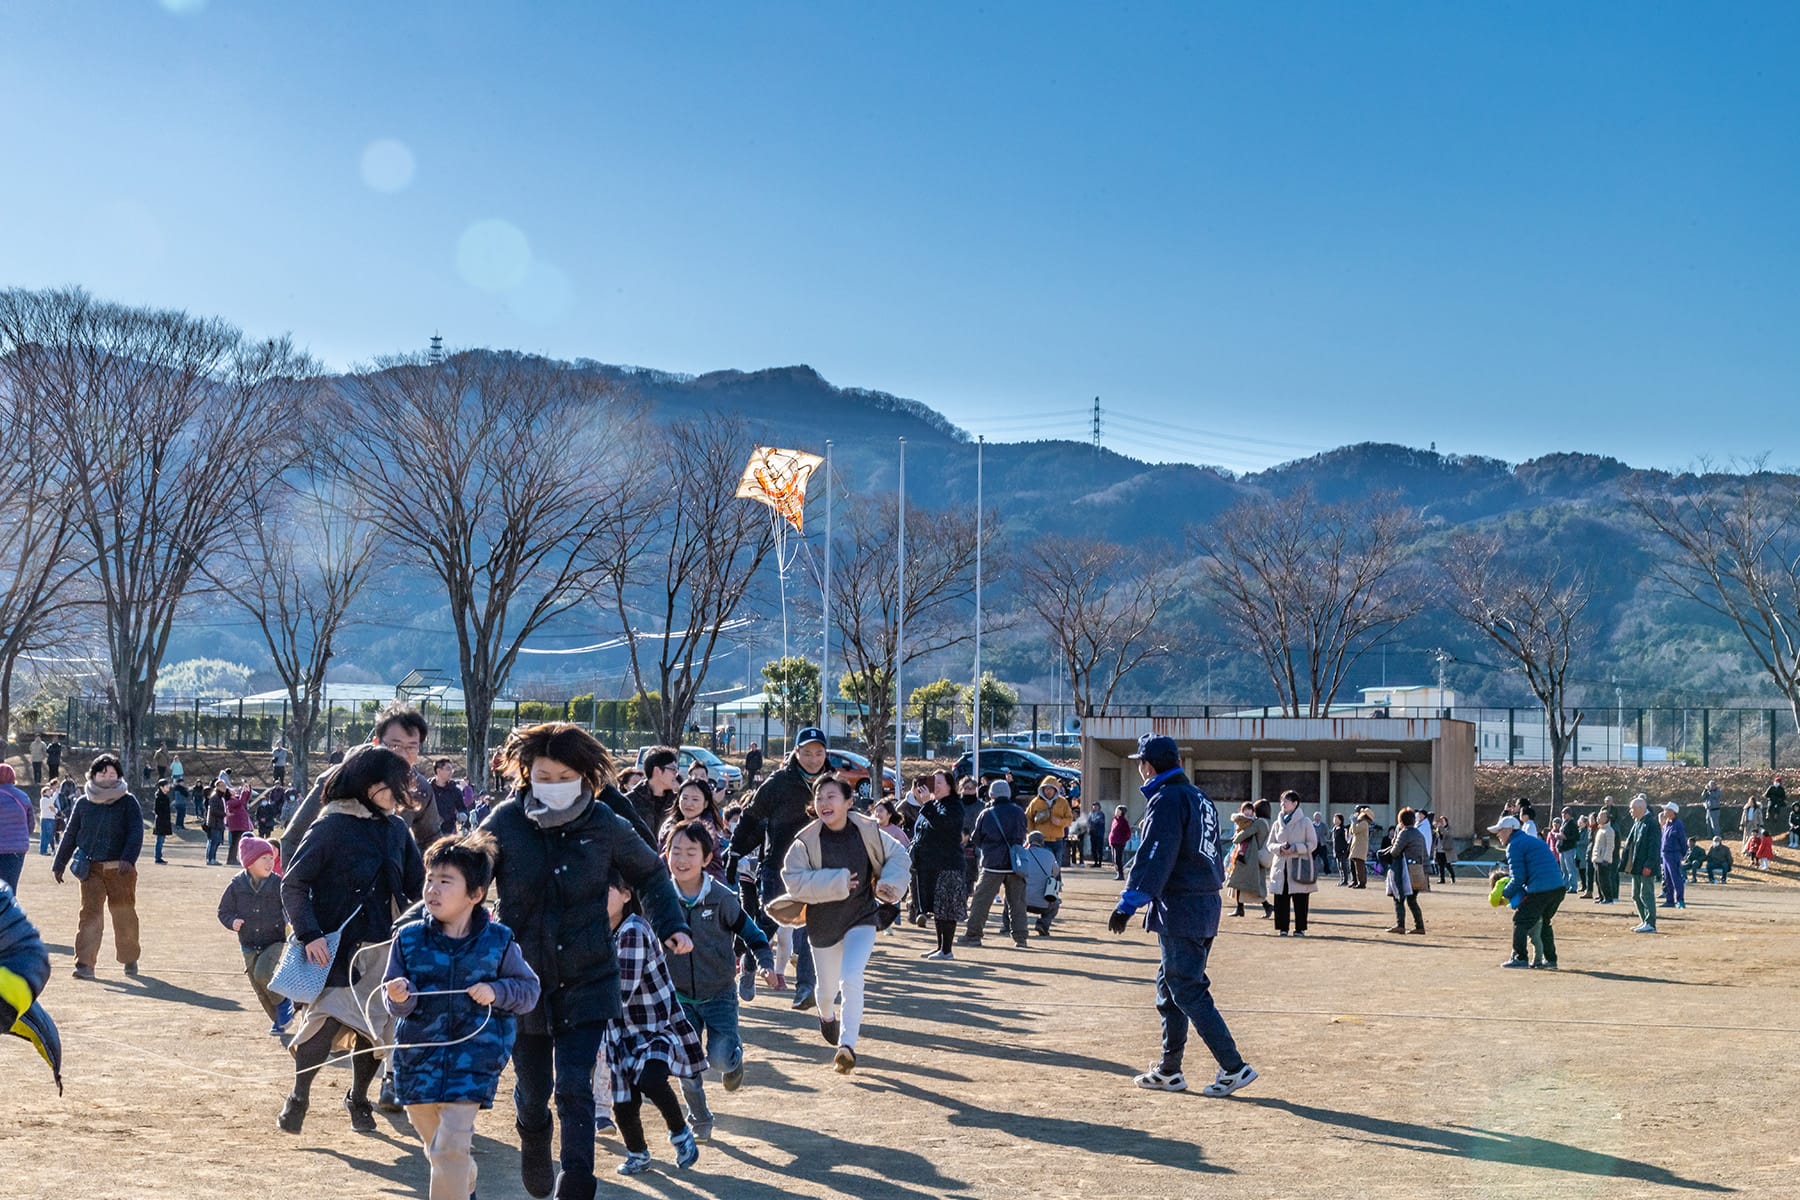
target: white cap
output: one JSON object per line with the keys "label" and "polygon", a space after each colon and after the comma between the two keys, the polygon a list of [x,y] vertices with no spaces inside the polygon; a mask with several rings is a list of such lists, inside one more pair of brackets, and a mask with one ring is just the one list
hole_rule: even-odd
{"label": "white cap", "polygon": [[1665,810],[1679,815],[1680,811],[1680,806],[1673,802],[1669,802],[1664,805]]}
{"label": "white cap", "polygon": [[1502,817],[1495,826],[1489,827],[1488,832],[1496,833],[1506,830],[1518,831],[1523,827],[1516,817],[1508,815]]}

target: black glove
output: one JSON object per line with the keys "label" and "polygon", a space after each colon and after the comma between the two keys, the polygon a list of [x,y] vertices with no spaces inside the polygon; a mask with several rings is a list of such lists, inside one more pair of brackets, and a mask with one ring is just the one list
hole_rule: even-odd
{"label": "black glove", "polygon": [[1108,930],[1115,935],[1121,935],[1126,931],[1127,925],[1133,914],[1125,909],[1121,908],[1115,910],[1108,919]]}

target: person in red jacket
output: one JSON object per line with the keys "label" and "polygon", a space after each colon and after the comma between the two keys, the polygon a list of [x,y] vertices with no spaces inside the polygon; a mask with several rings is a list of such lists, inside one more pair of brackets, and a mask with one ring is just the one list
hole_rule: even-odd
{"label": "person in red jacket", "polygon": [[1115,879],[1124,880],[1124,853],[1132,835],[1132,828],[1126,806],[1121,804],[1116,807],[1108,835],[1108,843],[1112,850],[1115,867]]}
{"label": "person in red jacket", "polygon": [[225,798],[225,827],[229,837],[227,864],[239,865],[240,844],[245,836],[253,830],[254,824],[251,812],[251,788],[247,785],[233,791],[228,791]]}

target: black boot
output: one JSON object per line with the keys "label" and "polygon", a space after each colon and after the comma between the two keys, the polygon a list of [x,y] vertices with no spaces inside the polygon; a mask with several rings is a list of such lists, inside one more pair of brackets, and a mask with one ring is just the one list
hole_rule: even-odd
{"label": "black boot", "polygon": [[529,1195],[539,1200],[550,1195],[555,1183],[555,1172],[552,1157],[552,1125],[547,1125],[541,1130],[530,1130],[520,1125],[515,1125],[521,1144],[520,1170],[522,1183]]}
{"label": "black boot", "polygon": [[302,1132],[305,1117],[309,1103],[291,1094],[286,1100],[277,1120],[277,1128],[283,1132],[296,1135]]}

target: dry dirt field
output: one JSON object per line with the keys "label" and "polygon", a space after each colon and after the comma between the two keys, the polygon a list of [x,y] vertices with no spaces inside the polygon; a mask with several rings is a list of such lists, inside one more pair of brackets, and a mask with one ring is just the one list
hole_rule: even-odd
{"label": "dry dirt field", "polygon": [[[1380,893],[1323,888],[1309,940],[1279,939],[1256,916],[1228,921],[1213,958],[1215,992],[1260,1080],[1230,1101],[1138,1092],[1129,1078],[1155,1054],[1154,941],[1141,931],[1116,940],[1102,926],[1116,889],[1109,872],[1071,871],[1068,910],[1055,935],[1022,952],[995,938],[951,963],[920,963],[926,935],[910,928],[880,940],[858,1072],[834,1075],[813,1019],[767,997],[745,1007],[750,1072],[740,1093],[711,1090],[719,1124],[695,1169],[678,1173],[655,1132],[656,1170],[627,1182],[611,1175],[621,1143],[601,1140],[602,1194],[748,1198],[848,1196],[892,1200],[944,1197],[1670,1197],[1700,1193],[1800,1196],[1787,1070],[1800,972],[1800,892],[1762,882],[1691,888],[1691,908],[1666,914],[1658,937],[1632,935],[1628,902],[1606,911],[1573,897],[1559,919],[1561,974],[1499,971],[1509,925],[1472,880],[1425,897],[1429,937],[1383,936],[1392,914]],[[212,915],[230,870],[204,867],[198,841],[171,846],[172,866],[143,866],[144,974],[127,980],[104,948],[96,984],[69,978],[77,892],[51,882],[44,858],[30,857],[20,896],[54,948],[55,978],[45,997],[65,1037],[67,1094],[61,1098],[22,1041],[0,1046],[8,1119],[0,1127],[0,1197],[423,1197],[426,1163],[404,1121],[381,1115],[378,1135],[355,1136],[333,1100],[347,1071],[320,1080],[306,1134],[290,1139],[272,1127],[287,1082],[286,1060],[242,979],[234,940]],[[522,1197],[506,1092],[477,1128],[482,1200]],[[1197,1085],[1213,1070],[1196,1038],[1188,1066]]]}

